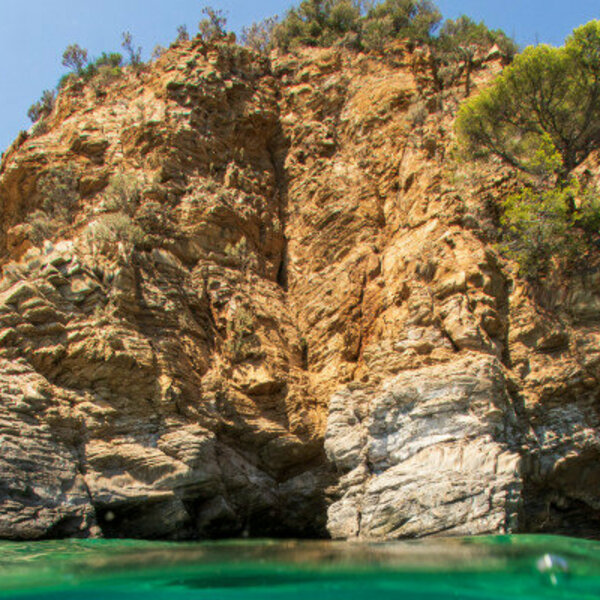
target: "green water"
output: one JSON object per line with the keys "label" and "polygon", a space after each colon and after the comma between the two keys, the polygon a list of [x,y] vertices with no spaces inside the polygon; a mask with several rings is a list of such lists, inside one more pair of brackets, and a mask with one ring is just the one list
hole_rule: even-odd
{"label": "green water", "polygon": [[90,600],[185,599],[238,600],[317,600],[398,599],[423,600],[446,599],[525,600],[563,598],[599,600],[600,596],[600,543],[573,539],[544,536],[500,536],[494,537],[372,544],[323,542],[238,541],[234,542],[183,544],[122,540],[48,541],[29,543],[0,542],[0,599]]}

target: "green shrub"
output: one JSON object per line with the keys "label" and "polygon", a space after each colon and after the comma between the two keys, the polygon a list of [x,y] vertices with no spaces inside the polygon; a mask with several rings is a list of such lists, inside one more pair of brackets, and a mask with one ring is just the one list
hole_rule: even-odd
{"label": "green shrub", "polygon": [[141,199],[142,185],[140,181],[135,175],[126,173],[118,173],[113,175],[103,194],[105,208],[109,211],[119,211],[131,216],[135,213]]}
{"label": "green shrub", "polygon": [[88,51],[77,44],[70,44],[65,50],[63,54],[62,61],[63,66],[70,68],[76,75],[81,75],[85,66],[88,64]]}
{"label": "green shrub", "polygon": [[[595,250],[600,232],[600,196],[595,188],[583,189],[576,178],[572,178],[569,184],[560,188],[556,187],[543,187],[528,185],[519,192],[511,195],[503,202],[503,214],[501,221],[504,230],[501,250],[518,263],[520,272],[525,277],[534,280],[549,273],[553,266],[563,271],[572,270],[586,265],[589,253]],[[569,211],[569,200],[576,198],[577,210]]]}
{"label": "green shrub", "polygon": [[70,84],[73,83],[78,80],[78,76],[73,73],[68,73],[60,77],[57,85],[57,89],[60,91],[61,90]]}
{"label": "green shrub", "polygon": [[41,207],[47,214],[58,217],[62,216],[67,217],[76,205],[79,198],[78,189],[78,175],[76,169],[70,165],[65,167],[51,169],[39,179],[37,186],[37,190],[39,194]]}
{"label": "green shrub", "polygon": [[[440,11],[428,0],[385,0],[379,3],[368,3],[357,0],[303,0],[298,6],[289,10],[282,21],[267,31],[268,42],[286,51],[297,46],[328,46],[337,45],[380,52],[392,41],[396,39],[408,40],[414,43],[431,43],[432,35],[441,20]],[[261,28],[257,25],[256,30],[262,34]]]}
{"label": "green shrub", "polygon": [[540,191],[527,187],[520,192],[510,195],[503,203],[504,213],[501,220],[504,230],[504,234],[501,249],[505,255],[515,260],[519,266],[520,274],[530,279],[536,279],[548,273],[553,257],[567,254],[569,243],[569,218],[565,211],[564,199],[560,190],[552,189]]}
{"label": "green shrub", "polygon": [[122,55],[119,53],[112,53],[108,54],[103,52],[101,56],[90,63],[81,71],[80,76],[85,82],[89,81],[98,75],[105,81],[119,77],[122,73]]}
{"label": "green shrub", "polygon": [[491,30],[482,22],[477,23],[468,17],[464,15],[454,20],[449,20],[444,21],[437,40],[436,47],[442,52],[460,58],[464,52],[474,53],[478,51],[488,51],[496,44],[501,54],[509,60],[517,54],[518,50],[516,43],[501,30]]}
{"label": "green shrub", "polygon": [[54,107],[56,98],[56,93],[52,90],[45,90],[42,95],[41,99],[30,107],[27,114],[30,119],[34,123],[47,116],[51,113]]}
{"label": "green shrub", "polygon": [[131,217],[122,212],[116,212],[102,215],[95,220],[88,228],[88,234],[93,240],[102,244],[113,244],[119,242],[123,242],[135,245],[143,244],[145,239],[145,232],[133,221]]}
{"label": "green shrub", "polygon": [[213,9],[212,7],[204,7],[201,12],[206,16],[198,23],[199,37],[205,42],[213,42],[224,38],[227,34],[226,27],[227,23],[227,19],[224,13],[220,10]]}
{"label": "green shrub", "polygon": [[[86,60],[71,72],[61,77],[57,86],[59,90],[71,83],[78,81],[88,82],[95,79],[98,84],[102,85],[106,84],[122,75],[123,58],[120,53],[109,53],[103,52],[101,55],[90,63],[87,58],[87,51],[85,51]],[[72,47],[70,46],[65,53]]]}
{"label": "green shrub", "polygon": [[244,27],[241,32],[240,43],[245,46],[257,52],[264,53],[268,52],[273,46],[273,32],[279,21],[278,17],[269,17],[248,27]]}
{"label": "green shrub", "polygon": [[52,239],[59,229],[59,224],[46,213],[41,210],[37,210],[27,217],[27,222],[30,226],[30,230],[28,236],[32,243],[37,246],[41,246],[45,240],[49,240]]}
{"label": "green shrub", "polygon": [[434,4],[426,0],[387,0],[375,5],[369,10],[364,20],[363,31],[363,44],[366,49],[381,51],[389,41],[393,39],[404,38],[414,42],[427,42],[431,39],[431,35],[441,20],[441,14]]}
{"label": "green shrub", "polygon": [[76,206],[79,198],[78,189],[78,178],[77,171],[71,166],[52,169],[39,178],[37,185],[37,191],[39,195],[39,208],[26,219],[31,227],[30,239],[33,243],[39,245],[46,239],[50,239],[71,222],[72,213]]}
{"label": "green shrub", "polygon": [[175,41],[177,43],[183,42],[189,40],[189,34],[186,25],[180,25],[177,29],[177,35]]}
{"label": "green shrub", "polygon": [[360,27],[360,19],[361,9],[358,0],[303,0],[298,7],[290,9],[283,20],[273,28],[273,39],[276,46],[286,51],[296,46],[330,46],[351,32],[358,34]]}
{"label": "green shrub", "polygon": [[463,148],[472,157],[494,155],[505,163],[526,174],[523,188],[503,203],[503,250],[518,262],[522,274],[530,278],[546,274],[554,267],[569,273],[574,266],[583,266],[593,252],[597,252],[600,222],[600,202],[597,190],[583,184],[573,171],[594,151],[600,148],[600,21],[593,21],[576,29],[568,38],[564,46],[556,48],[545,45],[528,48],[507,67],[488,88],[462,104],[456,123],[457,132]]}
{"label": "green shrub", "polygon": [[227,243],[224,249],[224,252],[227,257],[232,259],[243,271],[249,266],[251,253],[246,237],[241,237],[236,244]]}
{"label": "green shrub", "polygon": [[483,22],[477,23],[464,15],[455,20],[446,20],[441,29],[439,36],[433,41],[434,59],[437,63],[436,67],[445,85],[453,84],[460,77],[464,75],[465,79],[465,94],[469,96],[471,87],[471,73],[477,61],[482,59],[493,46],[497,46],[504,60],[510,62],[514,57],[518,50],[517,44],[501,30],[490,30]]}
{"label": "green shrub", "polygon": [[151,61],[155,61],[159,59],[160,57],[164,55],[167,49],[166,48],[162,46],[157,44],[154,48],[151,55]]}
{"label": "green shrub", "polygon": [[260,344],[255,332],[256,327],[254,314],[249,308],[241,307],[234,314],[232,320],[227,323],[227,339],[225,345],[225,350],[230,355],[232,362],[240,362],[249,358],[258,356],[257,350]]}
{"label": "green shrub", "polygon": [[139,46],[135,49],[133,42],[133,38],[130,32],[127,31],[122,33],[122,47],[126,52],[128,56],[129,63],[132,67],[137,68],[141,67],[143,63],[141,57],[142,50]]}

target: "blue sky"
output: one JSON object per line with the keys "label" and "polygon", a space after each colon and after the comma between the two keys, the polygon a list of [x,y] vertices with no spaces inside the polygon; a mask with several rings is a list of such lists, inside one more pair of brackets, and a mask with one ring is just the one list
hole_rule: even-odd
{"label": "blue sky", "polygon": [[[54,87],[64,69],[61,65],[62,52],[67,45],[75,42],[88,49],[92,56],[108,51],[119,51],[121,32],[129,30],[147,57],[156,44],[167,45],[175,37],[177,26],[187,24],[190,33],[195,32],[202,6],[209,4],[228,12],[229,28],[237,32],[245,25],[270,15],[281,14],[292,4],[289,0],[262,0],[258,2],[235,0],[105,0],[0,0],[2,15],[0,19],[0,151],[6,149],[21,129],[26,129],[31,125],[26,116],[27,108],[39,98],[43,90]],[[589,0],[466,0],[438,0],[437,4],[446,18],[466,14],[477,20],[483,20],[492,28],[502,28],[522,45],[538,41],[559,45],[573,28],[594,18],[600,18],[600,5]]]}

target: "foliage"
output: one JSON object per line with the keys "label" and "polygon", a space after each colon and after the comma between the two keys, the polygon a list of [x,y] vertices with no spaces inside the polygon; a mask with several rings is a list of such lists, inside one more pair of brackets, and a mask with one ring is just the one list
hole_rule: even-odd
{"label": "foliage", "polygon": [[87,236],[91,241],[104,245],[120,242],[135,246],[140,246],[146,242],[146,233],[135,216],[141,200],[142,188],[142,181],[132,173],[118,173],[113,175],[103,194],[103,201],[102,208],[107,211],[91,223],[87,231]]}
{"label": "foliage", "polygon": [[560,49],[544,45],[528,48],[514,60],[513,64],[506,68],[490,87],[468,101],[460,109],[456,124],[458,134],[464,148],[472,155],[494,154],[513,167],[534,175],[539,174],[539,155],[557,157],[553,169],[558,181],[565,182],[570,174],[600,143],[600,21],[593,21],[576,29]]}
{"label": "foliage", "polygon": [[77,191],[78,185],[78,177],[76,169],[71,166],[59,168],[53,168],[40,178],[37,185],[37,190],[40,197],[40,204],[42,209],[49,214],[57,216],[63,214],[68,214],[76,204],[79,196]]}
{"label": "foliage", "polygon": [[101,56],[91,62],[89,62],[77,72],[72,72],[65,75],[60,79],[56,88],[61,89],[70,83],[79,80],[87,83],[98,76],[102,83],[106,83],[122,75],[123,56],[119,53],[109,53],[103,52]]}
{"label": "foliage", "polygon": [[412,128],[418,128],[423,126],[427,118],[428,113],[425,102],[422,100],[411,105],[407,112],[406,117]]}
{"label": "foliage", "polygon": [[120,242],[136,245],[143,244],[145,239],[144,231],[133,221],[131,217],[121,212],[117,212],[102,215],[89,225],[88,234],[93,240],[102,244],[112,244]]}
{"label": "foliage", "polygon": [[118,77],[122,74],[121,68],[122,64],[122,55],[119,53],[112,53],[108,54],[103,52],[101,56],[90,63],[81,71],[80,76],[86,82],[100,74],[106,80]]}
{"label": "foliage", "polygon": [[501,248],[507,256],[517,261],[521,274],[527,278],[534,279],[548,271],[552,257],[563,252],[569,228],[568,218],[564,209],[564,203],[561,192],[552,188],[539,192],[532,188],[526,187],[520,192],[510,195],[503,204],[504,212],[501,222],[505,232]]}
{"label": "foliage", "polygon": [[[584,265],[589,253],[596,243],[600,229],[600,196],[595,188],[583,188],[576,178],[571,178],[567,185],[560,187],[549,186],[545,187],[527,185],[520,192],[510,195],[503,203],[504,213],[501,220],[504,230],[501,248],[507,256],[517,261],[521,274],[530,279],[536,279],[547,274],[553,266],[572,269]],[[572,198],[577,198],[577,209],[573,211],[568,210],[569,202]]]}
{"label": "foliage", "polygon": [[257,337],[255,333],[256,326],[254,313],[248,308],[242,306],[236,310],[231,320],[227,325],[227,339],[225,349],[231,357],[233,362],[239,362],[257,354],[256,348],[260,345]]}
{"label": "foliage", "polygon": [[77,44],[70,44],[65,50],[63,54],[62,61],[63,66],[70,68],[74,72],[81,76],[83,69],[88,63],[88,53],[86,49],[82,48]]}
{"label": "foliage", "polygon": [[381,51],[389,40],[399,38],[406,38],[414,42],[426,42],[431,39],[431,35],[441,20],[441,15],[436,6],[427,0],[385,0],[370,9],[364,19],[363,32],[363,44],[366,49]]}
{"label": "foliage", "polygon": [[50,114],[55,106],[56,94],[54,90],[45,90],[42,94],[41,99],[32,105],[29,109],[27,114],[32,122],[36,122]]}
{"label": "foliage", "polygon": [[358,0],[303,0],[298,7],[290,9],[281,23],[274,27],[272,34],[275,45],[284,50],[288,50],[298,45],[313,46],[328,46],[352,32],[358,35],[360,24],[361,7]]}
{"label": "foliage", "polygon": [[122,33],[122,48],[126,51],[129,60],[129,64],[135,68],[139,68],[142,64],[141,55],[142,50],[139,46],[135,49],[133,42],[133,38],[130,32],[127,31]]}
{"label": "foliage", "polygon": [[74,73],[68,73],[62,76],[61,76],[56,86],[58,91],[59,91],[66,87],[71,83],[79,79],[78,78]]}
{"label": "foliage", "polygon": [[29,239],[35,246],[41,246],[45,240],[51,239],[56,233],[58,229],[58,225],[56,221],[51,218],[48,214],[41,210],[37,210],[27,217],[27,222],[31,228],[28,234]]}
{"label": "foliage", "polygon": [[477,23],[464,15],[455,20],[445,20],[439,35],[433,42],[433,51],[437,75],[446,85],[454,83],[461,76],[465,75],[465,94],[469,96],[471,85],[471,72],[477,61],[494,46],[498,48],[505,61],[512,61],[518,50],[517,44],[501,30],[490,30],[483,22]]}
{"label": "foliage", "polygon": [[166,51],[166,48],[158,44],[154,47],[154,48],[151,55],[151,61],[153,61],[157,60],[162,56],[163,56]]}
{"label": "foliage", "polygon": [[175,40],[176,43],[178,43],[189,40],[189,34],[186,25],[180,25],[177,29],[177,36]]}
{"label": "foliage", "polygon": [[468,17],[464,15],[454,20],[447,19],[443,24],[435,46],[442,52],[458,58],[467,54],[472,56],[479,51],[489,51],[495,44],[499,49],[501,54],[510,60],[517,54],[518,50],[516,43],[501,30],[491,30],[482,22],[477,23]]}
{"label": "foliage", "polygon": [[253,23],[251,26],[242,28],[240,41],[241,45],[245,46],[257,52],[264,53],[268,52],[273,47],[273,32],[279,21],[278,16],[267,18],[257,23]]}
{"label": "foliage", "polygon": [[290,9],[283,20],[272,31],[273,44],[285,50],[301,45],[308,46],[330,46],[334,44],[366,50],[383,51],[386,45],[393,39],[406,39],[416,42],[428,42],[441,18],[439,11],[429,0],[385,0],[377,4],[356,0],[303,0],[298,7]]}
{"label": "foliage", "polygon": [[46,239],[50,239],[62,228],[69,224],[72,212],[76,205],[79,197],[78,190],[78,178],[76,170],[70,166],[51,169],[40,178],[37,184],[37,191],[39,195],[39,202],[40,208],[30,215],[27,220],[31,227],[30,238],[34,244],[40,244]]}
{"label": "foliage", "polygon": [[141,183],[135,175],[124,173],[117,173],[111,179],[103,195],[105,208],[109,211],[119,211],[132,217],[140,202],[142,187]]}
{"label": "foliage", "polygon": [[226,31],[227,19],[224,13],[220,10],[214,9],[211,7],[204,7],[201,12],[206,16],[198,23],[199,37],[205,42],[211,42],[216,41],[225,37],[227,32]]}
{"label": "foliage", "polygon": [[248,267],[250,260],[250,250],[246,238],[242,236],[236,244],[227,243],[224,249],[225,255],[237,263],[242,269],[246,269]]}
{"label": "foliage", "polygon": [[[500,31],[490,31],[482,24],[477,24],[465,17],[446,22],[439,40],[432,35],[440,21],[440,12],[430,0],[384,0],[378,4],[372,0],[302,0],[298,6],[290,9],[283,20],[273,16],[242,30],[242,44],[263,54],[275,47],[285,50],[299,46],[342,46],[359,50],[383,51],[388,43],[395,39],[405,39],[439,46],[446,62],[457,61],[456,56],[464,54],[464,49],[479,44],[496,43],[507,48],[507,55],[515,45]],[[72,71],[61,78],[57,86],[59,90],[70,83],[94,81],[94,87],[98,93],[101,87],[122,75],[123,57],[120,53],[104,53],[92,62],[88,58],[88,51],[77,44],[70,44],[64,51],[62,63]],[[206,6],[202,11],[204,17],[199,24],[199,38],[206,42],[220,40],[227,36],[225,14],[220,10]],[[142,47],[135,47],[131,33],[125,31],[122,35],[122,46],[126,53],[128,63],[138,70],[142,65]],[[41,101],[31,106],[29,113],[31,120],[37,120],[50,111],[49,96],[45,96]],[[176,43],[189,40],[189,32],[184,24],[177,28]],[[165,49],[157,45],[152,54],[153,61],[162,55]]]}

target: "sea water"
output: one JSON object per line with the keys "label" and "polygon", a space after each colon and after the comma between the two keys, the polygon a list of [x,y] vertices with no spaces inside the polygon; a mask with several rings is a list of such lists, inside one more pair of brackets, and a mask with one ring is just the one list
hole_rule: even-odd
{"label": "sea water", "polygon": [[496,536],[475,538],[381,543],[284,541],[235,541],[212,543],[173,543],[124,540],[77,540],[22,543],[0,542],[0,599],[89,600],[181,600],[188,599],[233,600],[333,600],[384,599],[429,600],[440,599],[531,600],[561,598],[598,600],[600,596],[600,543],[570,538],[545,536]]}

